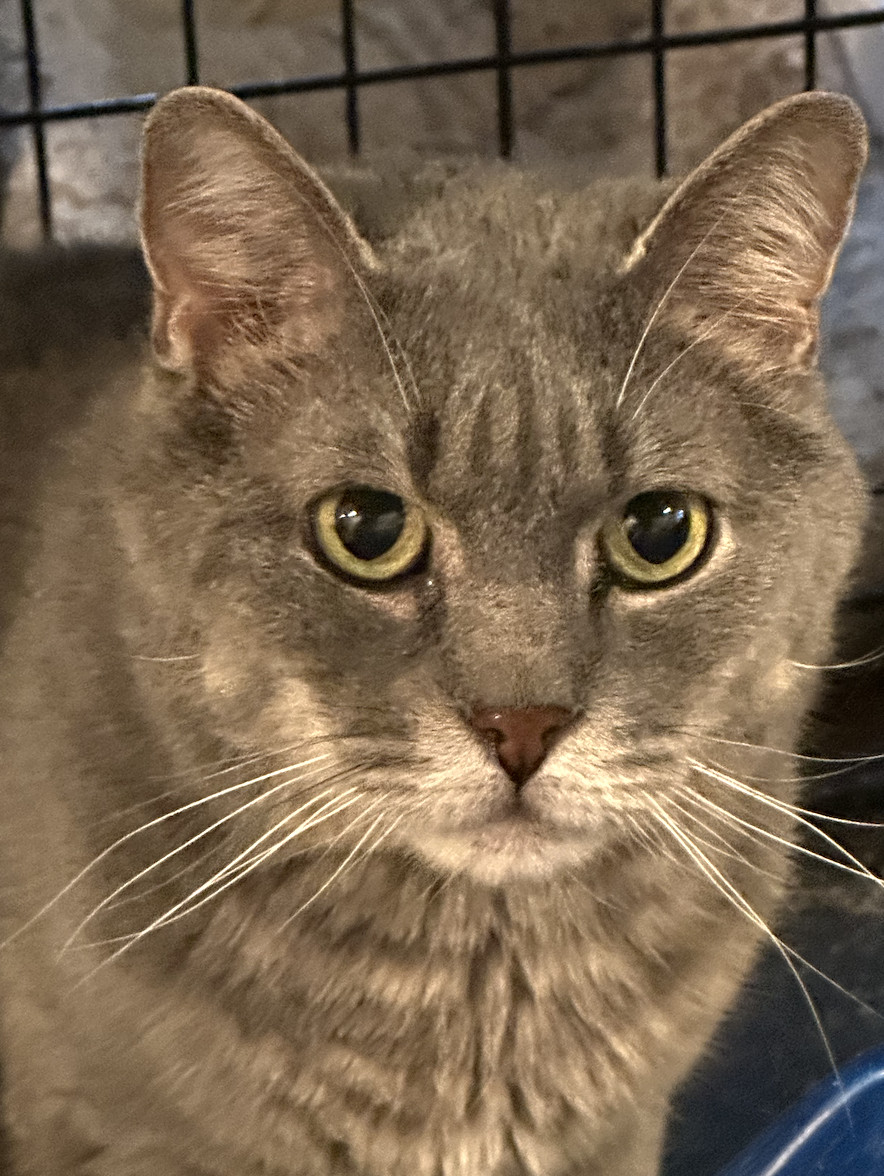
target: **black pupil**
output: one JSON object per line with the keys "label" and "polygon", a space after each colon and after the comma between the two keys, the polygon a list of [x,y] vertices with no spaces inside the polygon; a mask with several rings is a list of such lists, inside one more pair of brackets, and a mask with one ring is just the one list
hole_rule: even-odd
{"label": "black pupil", "polygon": [[391,550],[401,534],[405,521],[405,508],[402,499],[396,495],[366,486],[353,486],[343,493],[335,512],[335,529],[342,544],[356,558],[367,561],[379,558]]}
{"label": "black pupil", "polygon": [[676,492],[651,491],[638,495],[628,503],[624,517],[624,529],[631,546],[642,559],[654,565],[662,565],[675,556],[688,541],[690,530],[690,509],[686,496]]}

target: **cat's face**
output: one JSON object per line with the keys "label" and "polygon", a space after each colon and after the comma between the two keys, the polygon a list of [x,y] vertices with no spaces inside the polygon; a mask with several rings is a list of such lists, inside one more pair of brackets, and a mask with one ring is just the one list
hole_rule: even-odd
{"label": "cat's face", "polygon": [[[535,184],[505,173],[453,182],[371,255],[322,187],[265,127],[230,99],[200,90],[166,99],[147,132],[145,242],[157,283],[156,350],[168,369],[147,388],[132,508],[158,497],[162,509],[136,525],[135,555],[157,600],[187,602],[181,628],[194,641],[199,669],[187,670],[217,733],[247,754],[277,753],[280,766],[308,761],[293,795],[334,807],[332,826],[345,850],[369,852],[380,838],[443,871],[464,871],[485,882],[549,876],[654,834],[688,787],[704,789],[695,761],[732,763],[731,745],[710,745],[708,737],[788,747],[812,685],[800,667],[826,649],[833,606],[854,553],[861,506],[854,466],[826,416],[812,358],[815,307],[847,216],[861,151],[858,127],[844,103],[800,99],[746,131],[673,195],[636,246],[633,209],[618,207],[616,191],[542,196]],[[289,793],[260,817],[268,829],[293,801]],[[798,175],[805,187],[793,208],[782,206]],[[233,181],[211,170],[222,153]],[[244,819],[243,839],[261,834]]]}

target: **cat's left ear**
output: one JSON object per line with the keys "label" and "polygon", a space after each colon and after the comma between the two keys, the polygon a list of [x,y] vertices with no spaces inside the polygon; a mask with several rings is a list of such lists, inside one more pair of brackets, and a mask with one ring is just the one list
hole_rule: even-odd
{"label": "cat's left ear", "polygon": [[371,251],[323,183],[266,121],[233,95],[207,87],[189,87],[168,93],[154,108],[144,128],[141,212],[142,243],[154,286],[153,348],[160,363],[173,370],[210,369],[241,348],[273,342],[302,353],[317,352],[339,329],[356,271],[373,266]]}
{"label": "cat's left ear", "polygon": [[845,96],[812,91],[789,98],[767,109],[736,132],[675,190],[634,246],[623,267],[648,284],[658,322],[669,321],[695,338],[711,339],[754,370],[806,370],[815,360],[818,329],[818,301],[828,284],[854,206],[856,186],[867,156],[867,130],[857,107]]}

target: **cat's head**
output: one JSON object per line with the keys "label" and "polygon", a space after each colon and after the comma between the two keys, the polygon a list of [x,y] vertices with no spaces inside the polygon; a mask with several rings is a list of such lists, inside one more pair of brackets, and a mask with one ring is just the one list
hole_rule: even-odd
{"label": "cat's head", "polygon": [[815,362],[817,308],[848,220],[865,147],[862,121],[849,100],[824,93],[796,96],[751,121],[680,186],[620,185],[580,191],[502,168],[468,171],[416,199],[398,230],[368,245],[321,181],[262,119],[228,94],[195,87],[165,97],[147,122],[142,236],[155,287],[154,372],[143,388],[128,451],[126,531],[155,627],[192,659],[181,672],[195,714],[236,751],[293,766],[278,807],[332,803],[341,847],[405,849],[435,869],[464,871],[486,882],[552,875],[662,826],[660,812],[687,787],[704,788],[694,764],[723,752],[707,738],[791,747],[813,678],[796,664],[817,660],[829,643],[832,612],[856,547],[862,500],[853,462],[827,415]]}

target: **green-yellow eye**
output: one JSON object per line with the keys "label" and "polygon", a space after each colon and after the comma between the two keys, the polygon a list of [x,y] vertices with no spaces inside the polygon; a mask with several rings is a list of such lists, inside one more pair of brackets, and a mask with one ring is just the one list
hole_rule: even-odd
{"label": "green-yellow eye", "polygon": [[710,507],[706,501],[696,494],[669,490],[654,490],[637,495],[628,502],[621,516],[605,525],[602,534],[604,548],[609,562],[620,575],[638,585],[659,586],[684,574],[697,563],[707,546],[711,525]]}
{"label": "green-yellow eye", "polygon": [[312,520],[315,539],[323,554],[334,567],[356,579],[378,583],[391,580],[411,570],[425,549],[429,531],[423,513],[391,492],[365,485],[353,485],[332,492],[322,498],[314,508]]}

